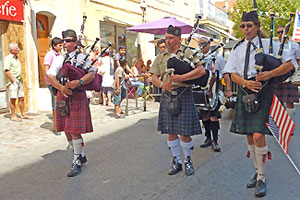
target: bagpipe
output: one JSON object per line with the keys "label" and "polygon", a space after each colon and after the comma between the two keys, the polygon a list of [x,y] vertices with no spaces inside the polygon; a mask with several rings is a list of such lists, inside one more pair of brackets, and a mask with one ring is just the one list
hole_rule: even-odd
{"label": "bagpipe", "polygon": [[[270,71],[275,69],[281,65],[282,61],[281,62],[284,46],[284,45],[288,37],[288,34],[292,20],[294,14],[290,14],[290,19],[286,26],[285,27],[284,32],[285,34],[283,39],[280,45],[280,48],[278,52],[278,56],[275,57],[273,54],[273,37],[274,25],[273,27],[274,19],[274,14],[272,13],[270,14],[271,18],[270,35],[269,50],[269,54],[265,53],[264,52],[262,44],[261,33],[259,29],[258,33],[258,37],[259,41],[260,49],[257,48],[255,44],[251,41],[250,41],[252,45],[256,51],[255,60],[255,66],[254,66],[258,73],[261,71]],[[279,83],[283,82],[289,78],[294,73],[291,71],[283,75],[275,77],[269,80],[269,83]],[[254,1],[254,8],[257,12],[257,5],[255,0]]]}
{"label": "bagpipe", "polygon": [[[84,29],[84,24],[87,18],[86,16],[83,16],[83,22],[80,30],[81,34],[79,37],[78,44],[73,57],[67,56],[64,60],[62,68],[59,71],[56,77],[60,84],[64,85],[68,82],[74,80],[78,80],[88,73],[90,69],[105,52],[111,46],[110,42],[104,50],[102,50],[98,57],[92,62],[89,61],[88,58],[95,47],[95,46],[100,39],[98,38],[97,37],[90,49],[89,53],[85,56],[83,60],[77,61],[77,57],[80,52],[80,48],[85,48],[80,41],[82,40]],[[100,92],[101,90],[102,80],[102,76],[101,76],[97,73],[95,73],[95,78],[90,83],[80,86],[74,90],[95,90],[96,92]],[[58,90],[55,88],[53,88],[53,94],[56,95]]]}
{"label": "bagpipe", "polygon": [[[216,47],[207,55],[202,54],[201,51],[197,51],[188,58],[183,58],[187,44],[184,48],[179,59],[175,56],[173,56],[167,60],[167,69],[169,69],[173,68],[174,70],[174,74],[182,75],[191,71],[195,69],[195,66],[209,56],[213,54],[220,48],[224,46],[224,45],[225,44],[221,43]],[[205,75],[199,78],[194,79],[186,81],[184,81],[184,83],[193,85],[197,85],[203,87],[207,86],[208,83],[212,76],[211,72],[209,69],[205,69]],[[204,44],[202,48],[203,48],[209,44],[209,42],[213,40],[212,38],[205,44]],[[197,56],[198,58],[200,54],[200,58],[194,61],[191,61]]]}
{"label": "bagpipe", "polygon": [[[90,47],[90,51],[81,62],[77,62],[76,58],[68,58],[65,60],[63,65],[61,69],[61,77],[57,79],[62,81],[59,82],[63,85],[70,81],[74,80],[78,80],[88,73],[89,70],[105,52],[108,48],[110,48],[111,44],[107,44],[109,45],[103,50],[101,52],[97,58],[92,62],[88,64],[87,60],[90,54],[99,40],[99,38],[96,38],[96,40],[92,46]],[[94,90],[97,92],[101,91],[102,77],[102,76],[97,73],[96,73],[93,81],[87,84],[78,87],[78,89],[83,90]],[[79,54],[78,53],[77,50],[75,56]],[[87,66],[85,68],[85,65],[89,65]]]}

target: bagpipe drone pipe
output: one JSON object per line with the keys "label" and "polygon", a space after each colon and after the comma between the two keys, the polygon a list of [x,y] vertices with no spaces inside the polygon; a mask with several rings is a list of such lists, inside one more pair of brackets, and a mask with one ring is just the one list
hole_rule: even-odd
{"label": "bagpipe drone pipe", "polygon": [[[293,14],[290,14],[290,19],[286,26],[285,27],[284,32],[285,34],[282,43],[281,42],[280,47],[277,58],[273,54],[273,40],[272,42],[273,37],[273,33],[274,29],[273,25],[274,21],[274,14],[272,13],[269,15],[271,16],[270,37],[269,50],[269,54],[263,52],[263,50],[260,31],[258,33],[259,42],[260,46],[260,49],[257,49],[257,48],[253,42],[251,40],[251,43],[256,51],[255,60],[255,67],[258,72],[261,71],[270,71],[275,69],[281,65],[282,63],[281,59],[282,57],[284,45],[288,37],[288,34],[292,20]],[[292,76],[293,72],[291,71],[287,73],[280,76],[275,77],[269,80],[270,83],[279,83],[283,82]],[[254,7],[256,11],[257,9],[257,5],[255,0],[254,2]]]}
{"label": "bagpipe drone pipe", "polygon": [[[195,69],[195,66],[207,57],[208,55],[201,55],[203,56],[199,59],[193,62],[190,61],[194,59],[193,58],[199,54],[199,52],[196,52],[188,58],[181,60],[174,56],[170,58],[169,59],[167,62],[167,69],[169,69],[173,68],[174,70],[174,74],[182,75],[187,73]],[[205,75],[199,78],[194,79],[186,81],[183,82],[185,83],[193,85],[198,85],[202,87],[208,86],[207,85],[212,75],[211,71],[209,69],[205,69]],[[222,42],[221,44],[211,51],[209,55],[211,55],[212,54],[220,48],[224,46],[224,45]],[[208,40],[207,45],[209,42]]]}
{"label": "bagpipe drone pipe", "polygon": [[[66,81],[78,80],[88,73],[89,70],[94,64],[105,52],[111,45],[112,44],[108,44],[108,45],[105,49],[101,51],[100,55],[91,63],[85,68],[83,67],[86,63],[86,61],[91,52],[95,46],[95,45],[99,39],[98,37],[95,42],[91,47],[90,53],[86,55],[85,59],[78,65],[74,68],[74,64],[72,64],[70,60],[65,61],[64,65],[61,69],[61,78],[57,79],[59,80],[68,80]],[[85,90],[94,90],[97,92],[101,91],[102,77],[97,72],[93,81],[87,84],[78,87],[78,89]]]}

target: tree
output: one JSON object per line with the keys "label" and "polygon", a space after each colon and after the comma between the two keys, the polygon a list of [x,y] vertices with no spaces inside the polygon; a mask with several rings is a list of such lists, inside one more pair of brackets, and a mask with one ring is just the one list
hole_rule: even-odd
{"label": "tree", "polygon": [[[281,25],[285,25],[290,19],[283,19],[290,17],[285,13],[300,11],[300,0],[257,0],[257,4],[258,10],[259,15],[261,11],[266,15],[266,11],[269,16],[272,11],[274,13],[279,13],[279,16],[276,16],[275,21],[275,31],[277,26]],[[243,38],[243,34],[239,27],[243,11],[248,12],[254,10],[253,1],[245,0],[237,0],[235,5],[233,11],[229,13],[232,21],[236,23],[233,28],[237,38]],[[269,29],[270,31],[271,18],[268,16],[259,16],[259,19],[261,23],[261,30],[263,34],[269,37],[270,34]],[[289,31],[289,35],[291,35],[293,31],[293,25],[294,25],[293,21]],[[283,14],[283,17],[279,17]]]}

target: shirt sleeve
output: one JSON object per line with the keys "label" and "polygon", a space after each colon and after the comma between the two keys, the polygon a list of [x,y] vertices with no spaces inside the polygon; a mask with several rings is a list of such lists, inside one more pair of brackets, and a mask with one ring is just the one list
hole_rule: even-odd
{"label": "shirt sleeve", "polygon": [[216,56],[215,69],[219,71],[220,75],[220,77],[222,77],[224,72],[224,68],[225,64],[226,64],[224,59],[223,56],[219,55]]}
{"label": "shirt sleeve", "polygon": [[160,66],[160,61],[163,55],[162,54],[161,52],[155,59],[149,72],[153,74],[160,75],[161,75],[160,72],[160,68],[159,64]]}
{"label": "shirt sleeve", "polygon": [[4,70],[8,70],[9,72],[10,68],[10,60],[11,60],[8,55],[6,58],[5,56],[4,63]]}
{"label": "shirt sleeve", "polygon": [[226,73],[236,73],[237,71],[236,66],[236,62],[238,62],[234,59],[238,58],[235,56],[237,56],[235,50],[232,50],[232,51],[229,56],[226,64],[225,65],[223,72],[223,74]]}
{"label": "shirt sleeve", "polygon": [[44,65],[49,65],[50,67],[52,63],[54,58],[53,57],[51,54],[51,52],[48,52],[45,57],[44,60]]}
{"label": "shirt sleeve", "polygon": [[121,78],[123,77],[123,68],[119,67],[116,69],[116,77]]}
{"label": "shirt sleeve", "polygon": [[115,60],[120,60],[121,57],[119,53],[118,52],[115,56]]}
{"label": "shirt sleeve", "polygon": [[[86,61],[85,65],[84,66],[85,69],[87,69],[90,65],[92,63],[90,59],[88,58]],[[94,65],[92,65],[88,70],[88,72],[92,72],[91,71],[95,73],[96,73],[97,70],[96,69]]]}
{"label": "shirt sleeve", "polygon": [[58,72],[62,66],[64,59],[65,58],[61,55],[60,55],[58,56],[57,56],[54,58],[52,63],[49,69],[46,73],[48,74],[46,75],[51,75],[56,76]]}
{"label": "shirt sleeve", "polygon": [[295,59],[298,59],[296,60],[300,59],[300,46],[297,44],[295,44]]}

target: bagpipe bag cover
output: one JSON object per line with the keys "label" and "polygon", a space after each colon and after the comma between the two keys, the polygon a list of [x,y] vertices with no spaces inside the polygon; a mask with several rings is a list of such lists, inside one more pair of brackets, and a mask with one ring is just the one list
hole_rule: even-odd
{"label": "bagpipe bag cover", "polygon": [[[178,74],[181,75],[189,72],[193,70],[194,68],[190,67],[192,66],[186,62],[184,62],[180,60],[175,57],[172,57],[168,59],[167,63],[167,67],[168,69],[172,68],[175,70],[174,73],[174,74]],[[206,73],[205,75],[199,78],[191,80],[185,81],[184,82],[184,83],[191,84],[199,85],[202,87],[206,86],[208,81],[209,75],[209,70],[205,69]]]}
{"label": "bagpipe bag cover", "polygon": [[[62,76],[67,77],[70,81],[74,80],[78,80],[83,77],[86,73],[86,71],[80,68],[79,68],[72,66],[70,62],[68,62],[63,65],[61,73],[62,73]],[[82,86],[78,87],[79,89],[86,90],[95,90],[96,92],[100,92],[101,90],[102,80],[102,76],[96,73],[95,75],[95,79],[91,82]]]}
{"label": "bagpipe bag cover", "polygon": [[[255,64],[258,65],[263,66],[262,71],[270,71],[278,67],[282,64],[282,61],[279,59],[275,57],[268,54],[266,54],[262,52],[261,52],[255,55]],[[283,75],[276,77],[273,78],[269,81],[272,83],[279,83],[283,82],[287,79],[293,74],[292,71],[289,72]]]}

